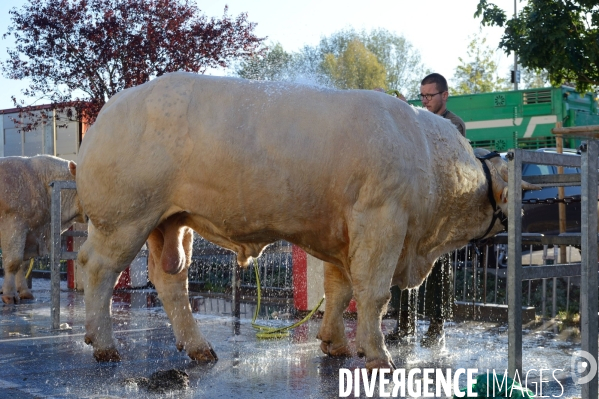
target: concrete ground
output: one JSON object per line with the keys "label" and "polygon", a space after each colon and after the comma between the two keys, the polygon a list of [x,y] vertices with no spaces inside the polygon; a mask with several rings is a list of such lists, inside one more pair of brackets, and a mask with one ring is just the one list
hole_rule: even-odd
{"label": "concrete ground", "polygon": [[[118,292],[113,299],[113,321],[122,361],[117,364],[99,364],[93,359],[91,347],[84,344],[84,299],[82,293],[67,290],[64,281],[61,292],[61,323],[66,323],[61,330],[51,331],[49,281],[37,278],[33,283],[34,300],[17,305],[0,305],[0,398],[217,398],[339,398],[341,368],[357,369],[364,366],[364,360],[355,357],[339,359],[327,357],[321,353],[316,335],[320,324],[320,319],[313,319],[294,330],[289,337],[276,340],[257,339],[251,324],[255,303],[242,303],[242,317],[237,325],[231,315],[230,300],[196,294],[191,301],[196,319],[219,357],[218,362],[211,364],[197,364],[176,350],[174,337],[167,318],[153,290]],[[499,376],[507,367],[507,326],[500,324],[466,322],[447,324],[446,344],[443,348],[427,349],[420,346],[418,337],[410,342],[388,347],[397,367],[407,372],[416,368],[449,368],[454,372],[460,368],[478,369],[478,374],[494,368]],[[543,395],[567,398],[580,397],[580,386],[574,384],[570,376],[571,353],[579,349],[576,333],[553,325],[548,329],[544,327],[527,327],[523,345],[523,370],[529,373],[529,387],[534,388],[534,377],[538,378],[540,369],[553,370],[543,375]],[[158,370],[183,370],[190,376],[188,389],[153,394],[130,380],[149,376]],[[276,312],[282,317],[289,317],[289,305],[266,304],[260,314],[261,320]],[[346,320],[346,331],[352,343],[355,336],[356,320]],[[382,327],[386,333],[394,328],[393,320],[384,320]],[[419,321],[418,336],[426,330],[426,321]],[[290,323],[292,320],[273,320],[275,324]],[[461,377],[461,387],[465,386],[465,379]],[[378,384],[374,397],[379,397]],[[362,388],[360,397],[367,397]],[[386,390],[391,393],[392,383]]]}

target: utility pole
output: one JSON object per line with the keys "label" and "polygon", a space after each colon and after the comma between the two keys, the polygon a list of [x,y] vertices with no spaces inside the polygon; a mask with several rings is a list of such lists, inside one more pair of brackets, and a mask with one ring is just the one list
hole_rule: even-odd
{"label": "utility pole", "polygon": [[[518,83],[519,79],[518,68],[518,57],[516,51],[514,51],[514,70],[513,74],[514,80],[513,78],[514,86],[514,90],[518,90]],[[514,20],[517,16],[517,0],[514,0]]]}

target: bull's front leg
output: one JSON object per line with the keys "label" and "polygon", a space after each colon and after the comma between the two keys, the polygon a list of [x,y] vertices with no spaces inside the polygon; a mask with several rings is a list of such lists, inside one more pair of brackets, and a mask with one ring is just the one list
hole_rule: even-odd
{"label": "bull's front leg", "polygon": [[[202,362],[211,362],[219,359],[209,343],[203,336],[196,321],[193,316],[188,295],[188,269],[191,262],[193,235],[191,229],[183,227],[182,242],[172,243],[168,238],[165,243],[163,232],[157,229],[152,232],[148,239],[149,255],[148,259],[149,277],[156,288],[160,299],[172,325],[176,340],[177,350],[185,350],[191,359]],[[172,250],[183,250],[181,254],[186,259],[180,259],[186,263],[182,270],[173,275],[165,272],[162,263],[170,259],[170,261],[179,256],[172,256]]]}
{"label": "bull's front leg", "polygon": [[[392,278],[400,256],[405,236],[405,223],[401,223],[403,217],[387,213],[390,209],[380,208],[371,212],[360,215],[363,219],[356,218],[360,227],[355,237],[355,243],[350,249],[350,268],[353,290],[353,295],[357,304],[358,326],[357,324],[356,344],[358,356],[366,358],[366,367],[370,370],[377,368],[395,368],[393,362],[384,342],[384,338],[381,328],[382,318],[391,296],[390,291]],[[394,221],[393,225],[382,233],[379,227],[388,225],[390,220]]]}
{"label": "bull's front leg", "polygon": [[16,276],[23,262],[23,257],[25,246],[26,227],[19,223],[15,223],[8,226],[3,226],[4,231],[10,231],[10,234],[6,234],[2,235],[3,262],[4,272],[4,279],[2,289],[2,301],[7,304],[19,303],[20,299],[17,285]]}
{"label": "bull's front leg", "polygon": [[358,323],[357,327],[356,344],[358,356],[366,358],[366,367],[370,370],[377,368],[395,368],[390,355],[384,342],[384,338],[381,328],[382,318],[391,296],[390,289],[394,267],[397,262],[398,256],[393,262],[389,259],[383,260],[370,254],[365,256],[356,256],[351,269],[354,294],[357,306]]}
{"label": "bull's front leg", "polygon": [[4,270],[4,279],[2,289],[2,299],[4,303],[8,304],[19,303],[20,299],[19,295],[17,291],[16,280],[16,275],[19,269],[21,262],[18,260],[13,261],[9,261],[5,255],[3,264]]}
{"label": "bull's front leg", "polygon": [[324,288],[326,300],[324,315],[317,338],[321,340],[321,350],[326,354],[333,356],[351,356],[351,352],[349,348],[344,326],[343,313],[349,304],[352,296],[352,292],[351,283],[345,270],[338,266],[325,262],[324,265]]}

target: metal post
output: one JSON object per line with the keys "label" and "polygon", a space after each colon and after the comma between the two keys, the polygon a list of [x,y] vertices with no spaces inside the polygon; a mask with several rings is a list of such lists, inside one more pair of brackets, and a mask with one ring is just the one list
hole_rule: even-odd
{"label": "metal post", "polygon": [[[566,204],[561,201],[558,205],[559,229],[560,233],[566,233]],[[566,246],[562,245],[560,247],[560,251],[559,262],[557,255],[555,258],[555,263],[559,263],[562,264],[567,263],[566,258]],[[556,135],[556,147],[557,153],[563,153],[563,139],[562,135]],[[565,196],[565,186],[557,186],[558,194],[558,198],[562,200]],[[558,165],[557,170],[558,174],[564,174],[564,167]],[[563,127],[561,121],[556,123],[557,128]]]}
{"label": "metal post", "polygon": [[58,126],[57,120],[58,116],[56,110],[57,109],[53,109],[53,129],[52,134],[53,154],[50,154],[56,156],[57,154],[57,124]]}
{"label": "metal post", "polygon": [[494,303],[497,303],[498,280],[499,276],[499,266],[500,256],[499,247],[496,243],[494,247],[495,251],[495,255],[496,260],[495,267],[495,278],[494,297]]}
{"label": "metal post", "polygon": [[4,121],[4,115],[2,114],[0,114],[0,157],[4,157],[4,144],[5,140]]}
{"label": "metal post", "polygon": [[457,272],[458,256],[458,252],[456,249],[453,254],[454,254],[453,273],[453,282],[454,298],[457,298],[456,291],[457,293]]}
{"label": "metal post", "polygon": [[474,317],[474,312],[476,309],[476,301],[478,293],[477,290],[477,283],[478,275],[477,271],[478,259],[478,253],[474,245],[471,247],[473,248],[472,261],[472,269],[473,277],[472,275],[473,287],[473,295],[472,299],[473,305],[473,315]]}
{"label": "metal post", "polygon": [[60,260],[62,259],[61,236],[61,189],[76,189],[76,183],[73,181],[54,181],[49,184],[52,188],[51,199],[51,248],[50,259],[51,281],[51,311],[52,329],[59,329],[60,323]]}
{"label": "metal post", "polygon": [[485,245],[483,273],[484,274],[483,281],[483,296],[482,300],[483,304],[487,303],[486,299],[487,295],[487,272],[489,252],[489,246]]}
{"label": "metal post", "polygon": [[[533,280],[528,280],[528,289],[527,306],[530,306],[531,302],[532,281]],[[530,245],[529,250],[529,266],[532,266],[533,254],[533,245]]]}
{"label": "metal post", "polygon": [[[598,349],[598,317],[597,268],[598,264],[597,241],[597,223],[598,215],[597,211],[598,185],[597,169],[598,167],[599,141],[590,139],[581,146],[581,205],[582,209],[581,226],[581,291],[580,295],[581,335],[581,349],[591,354],[597,361]],[[588,383],[582,385],[582,399],[598,398],[598,378],[596,372],[594,376]],[[587,373],[590,365],[587,362]]]}
{"label": "metal post", "polygon": [[522,270],[521,266],[522,257],[521,234],[522,192],[521,187],[522,175],[522,150],[514,149],[508,153],[508,213],[509,217],[508,224],[508,261],[507,284],[508,308],[508,375],[514,375],[516,371],[522,376]]}
{"label": "metal post", "polygon": [[[557,313],[557,278],[555,277],[553,278],[552,293],[552,318],[556,319],[555,318]],[[558,264],[558,247],[554,245],[554,264]]]}
{"label": "metal post", "polygon": [[[543,278],[542,281],[541,310],[541,314],[543,319],[545,319],[546,315],[546,301],[547,283],[547,279]],[[548,245],[544,245],[543,248],[543,265],[545,266],[549,264],[548,259]]]}
{"label": "metal post", "polygon": [[[517,91],[518,89],[517,70],[518,72],[518,59],[517,54],[514,50],[514,90]],[[514,0],[514,19],[517,18],[517,0]]]}
{"label": "metal post", "polygon": [[570,289],[570,277],[567,277],[567,283],[566,302],[566,317],[570,316],[569,315],[569,307]]}
{"label": "metal post", "polygon": [[240,287],[241,283],[240,278],[240,269],[238,263],[234,262],[232,277],[232,289],[233,299],[232,297],[233,305],[232,303],[233,316],[238,319],[240,318]]}
{"label": "metal post", "polygon": [[241,275],[239,266],[235,260],[234,264],[232,276],[232,291],[233,295],[232,302],[232,312],[234,319],[233,335],[240,335],[240,289],[241,281],[240,277]]}
{"label": "metal post", "polygon": [[50,267],[51,271],[51,311],[52,329],[59,329],[60,323],[60,266],[61,244],[61,209],[60,205],[61,195],[61,188],[57,181],[49,184],[52,188],[51,201],[51,263]]}
{"label": "metal post", "polygon": [[466,301],[467,281],[467,266],[468,252],[469,244],[466,246],[464,263],[463,274],[464,277],[463,286],[462,301]]}

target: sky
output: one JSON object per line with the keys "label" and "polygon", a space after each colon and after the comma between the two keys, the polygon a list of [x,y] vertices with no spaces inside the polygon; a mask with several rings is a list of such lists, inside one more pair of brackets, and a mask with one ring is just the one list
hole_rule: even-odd
{"label": "sky", "polygon": [[[208,0],[197,0],[199,9],[208,17],[222,17],[225,5],[229,6],[228,15],[235,16],[246,11],[249,21],[257,23],[255,34],[260,37],[268,37],[267,42],[280,43],[287,52],[297,51],[305,45],[317,45],[320,39],[347,28],[369,31],[381,27],[403,36],[418,50],[425,66],[445,76],[450,82],[456,68],[460,63],[459,58],[467,59],[466,49],[470,41],[477,35],[486,36],[488,45],[496,49],[502,34],[502,29],[495,27],[481,27],[479,18],[473,18],[479,0],[339,0]],[[8,10],[22,6],[28,0],[1,0],[0,5],[0,60],[7,60],[6,48],[13,46],[12,37],[1,39],[10,23]],[[0,75],[0,109],[12,108],[11,95],[18,95],[27,85],[26,81],[9,80]],[[496,55],[500,71],[504,76],[509,76],[509,71],[513,66],[513,57],[498,49]],[[523,7],[522,0],[490,0],[511,15],[516,3],[519,10]]]}

